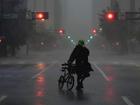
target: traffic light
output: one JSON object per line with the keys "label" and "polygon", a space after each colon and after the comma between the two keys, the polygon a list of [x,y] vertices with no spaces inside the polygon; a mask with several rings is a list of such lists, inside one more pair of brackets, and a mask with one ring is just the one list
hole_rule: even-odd
{"label": "traffic light", "polygon": [[69,39],[72,37],[68,36],[66,37]]}
{"label": "traffic light", "polygon": [[93,36],[90,36],[90,39],[93,39]]}
{"label": "traffic light", "polygon": [[91,28],[91,33],[96,36],[97,32],[97,30],[98,29],[94,28],[92,30]]}
{"label": "traffic light", "polygon": [[57,31],[60,35],[64,35],[65,32],[63,28],[58,29]]}
{"label": "traffic light", "polygon": [[109,11],[105,13],[105,20],[109,22],[113,22],[117,20],[118,16],[118,13],[114,11]]}
{"label": "traffic light", "polygon": [[45,20],[49,18],[48,12],[43,12],[39,11],[41,12],[35,12],[31,13],[33,14],[32,18],[36,20]]}

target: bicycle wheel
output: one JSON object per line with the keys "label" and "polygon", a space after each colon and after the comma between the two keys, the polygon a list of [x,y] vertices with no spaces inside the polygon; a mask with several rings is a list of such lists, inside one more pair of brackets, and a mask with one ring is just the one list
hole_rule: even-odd
{"label": "bicycle wheel", "polygon": [[64,84],[64,76],[60,76],[60,77],[58,81],[58,88],[61,89],[63,88]]}
{"label": "bicycle wheel", "polygon": [[71,90],[73,88],[74,84],[74,77],[72,76],[68,76],[67,81],[67,90]]}

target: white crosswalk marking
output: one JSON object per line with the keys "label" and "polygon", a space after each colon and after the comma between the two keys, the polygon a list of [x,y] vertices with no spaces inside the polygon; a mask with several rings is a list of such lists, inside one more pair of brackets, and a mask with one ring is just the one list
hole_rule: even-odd
{"label": "white crosswalk marking", "polygon": [[37,78],[40,74],[44,73],[47,69],[49,69],[55,65],[53,64],[55,64],[59,61],[55,61],[51,63],[48,67],[43,69],[43,70],[32,77],[32,79],[33,79]]}
{"label": "white crosswalk marking", "polygon": [[122,98],[127,105],[134,105],[126,96],[122,96]]}
{"label": "white crosswalk marking", "polygon": [[0,103],[8,97],[6,96],[1,96],[0,99]]}
{"label": "white crosswalk marking", "polygon": [[109,79],[103,71],[95,64],[93,64],[95,67],[102,75],[105,79],[105,80],[109,81]]}

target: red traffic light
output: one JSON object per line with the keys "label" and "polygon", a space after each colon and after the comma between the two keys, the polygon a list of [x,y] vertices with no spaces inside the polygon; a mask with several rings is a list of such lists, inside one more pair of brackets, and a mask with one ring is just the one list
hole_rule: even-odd
{"label": "red traffic light", "polygon": [[97,29],[93,28],[92,30],[91,28],[91,33],[95,35],[96,35],[97,31]]}
{"label": "red traffic light", "polygon": [[117,12],[113,11],[109,11],[105,13],[105,19],[109,22],[115,22],[113,21],[117,20]]}
{"label": "red traffic light", "polygon": [[59,32],[61,34],[65,33],[64,32],[64,30],[60,29]]}
{"label": "red traffic light", "polygon": [[65,33],[63,28],[59,28],[61,29],[57,29],[59,30],[57,31],[60,35],[64,35],[64,33]]}
{"label": "red traffic light", "polygon": [[38,20],[44,20],[48,19],[48,12],[33,12],[33,19]]}
{"label": "red traffic light", "polygon": [[44,18],[44,14],[42,13],[36,13],[36,19],[43,19]]}
{"label": "red traffic light", "polygon": [[96,33],[97,32],[96,29],[93,29],[93,33]]}

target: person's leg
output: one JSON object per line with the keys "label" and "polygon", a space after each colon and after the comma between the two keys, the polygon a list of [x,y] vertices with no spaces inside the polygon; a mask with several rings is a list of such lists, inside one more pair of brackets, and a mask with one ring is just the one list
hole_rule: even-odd
{"label": "person's leg", "polygon": [[80,81],[80,85],[82,89],[83,87],[83,82],[85,78],[84,75],[82,75]]}
{"label": "person's leg", "polygon": [[80,87],[83,88],[83,82],[86,78],[90,76],[89,73],[82,72],[84,73],[81,74],[80,81]]}
{"label": "person's leg", "polygon": [[81,89],[81,78],[80,74],[77,74],[77,85],[76,89],[79,90],[77,89]]}

